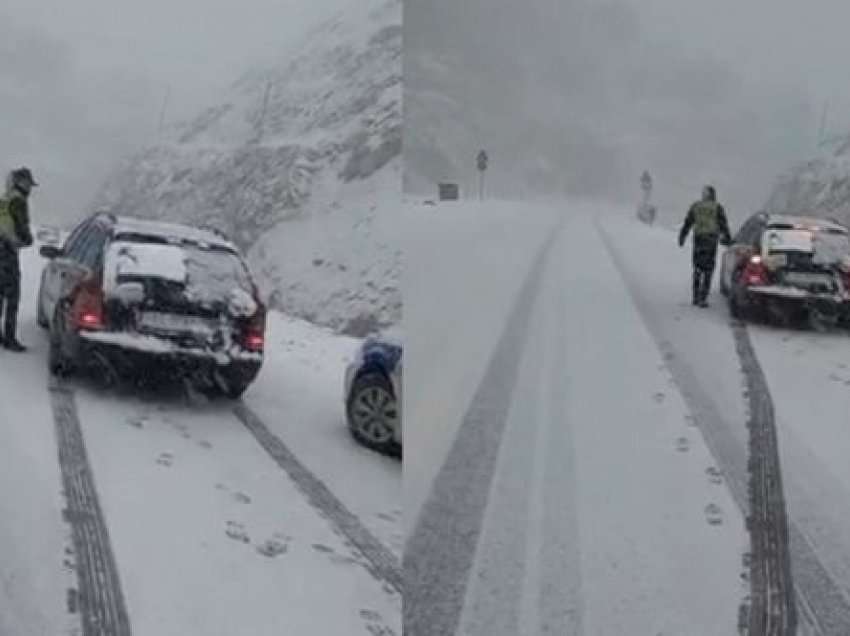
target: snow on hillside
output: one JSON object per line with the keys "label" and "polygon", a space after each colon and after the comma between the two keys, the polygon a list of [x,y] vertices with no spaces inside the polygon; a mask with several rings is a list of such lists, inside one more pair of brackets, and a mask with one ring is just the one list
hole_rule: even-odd
{"label": "snow on hillside", "polygon": [[850,223],[850,138],[831,154],[820,156],[795,166],[779,179],[766,204],[766,209],[776,213],[811,214],[833,217],[846,224]]}
{"label": "snow on hillside", "polygon": [[262,290],[271,290],[268,300],[272,306],[285,312],[354,336],[361,336],[399,321],[402,307],[400,281],[402,262],[400,245],[404,226],[400,207],[401,159],[395,160],[373,178],[340,185],[331,177],[328,183],[317,183],[310,200],[300,217],[277,225],[258,240],[249,254],[249,260]]}
{"label": "snow on hillside", "polygon": [[[280,65],[250,71],[235,82],[220,103],[172,130],[168,140],[129,158],[106,183],[96,200],[97,205],[118,209],[120,213],[218,227],[248,252],[268,298],[287,312],[354,333],[358,324],[381,325],[399,321],[401,301],[397,283],[400,265],[398,254],[384,237],[401,202],[400,165],[401,143],[401,3],[397,0],[368,0],[353,3],[309,34]],[[346,260],[342,254],[351,249],[357,254]]]}

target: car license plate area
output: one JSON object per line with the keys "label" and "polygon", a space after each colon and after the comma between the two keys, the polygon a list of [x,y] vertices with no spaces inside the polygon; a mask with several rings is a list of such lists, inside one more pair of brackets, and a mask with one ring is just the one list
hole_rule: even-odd
{"label": "car license plate area", "polygon": [[214,330],[209,320],[195,316],[158,312],[142,311],[137,318],[137,325],[140,330],[172,335],[187,334],[203,337],[210,337]]}
{"label": "car license plate area", "polygon": [[835,281],[833,277],[827,274],[807,272],[786,272],[783,280],[785,284],[814,292],[827,293],[835,290]]}

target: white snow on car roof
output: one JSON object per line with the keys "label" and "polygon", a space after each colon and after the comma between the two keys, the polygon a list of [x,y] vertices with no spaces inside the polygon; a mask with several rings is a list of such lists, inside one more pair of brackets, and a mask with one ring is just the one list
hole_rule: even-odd
{"label": "white snow on car roof", "polygon": [[115,226],[115,235],[134,233],[143,234],[207,244],[237,252],[237,248],[233,243],[212,231],[201,229],[179,224],[157,221],[144,220],[132,217],[118,217]]}

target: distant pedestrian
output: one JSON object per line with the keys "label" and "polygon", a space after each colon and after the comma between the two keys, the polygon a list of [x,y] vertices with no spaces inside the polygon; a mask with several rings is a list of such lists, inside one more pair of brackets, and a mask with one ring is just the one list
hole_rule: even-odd
{"label": "distant pedestrian", "polygon": [[17,339],[17,322],[20,297],[20,286],[21,272],[18,252],[21,248],[34,244],[30,227],[28,199],[33,187],[37,185],[29,168],[19,168],[8,175],[5,195],[0,198],[0,312],[3,316],[3,327],[0,343],[5,349],[16,352],[21,352],[27,350]]}
{"label": "distant pedestrian", "polygon": [[732,242],[725,210],[716,200],[716,192],[713,186],[707,184],[703,189],[701,200],[696,202],[690,207],[679,235],[679,246],[684,246],[688,234],[693,227],[693,305],[707,308],[712,276],[715,268],[718,243],[722,242],[725,246]]}

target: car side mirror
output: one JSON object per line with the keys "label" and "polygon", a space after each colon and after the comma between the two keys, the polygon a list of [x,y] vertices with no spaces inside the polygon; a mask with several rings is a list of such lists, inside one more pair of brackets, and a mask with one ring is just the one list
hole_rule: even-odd
{"label": "car side mirror", "polygon": [[39,253],[42,257],[46,259],[51,260],[58,258],[62,256],[63,250],[59,247],[55,245],[44,245],[39,248]]}

